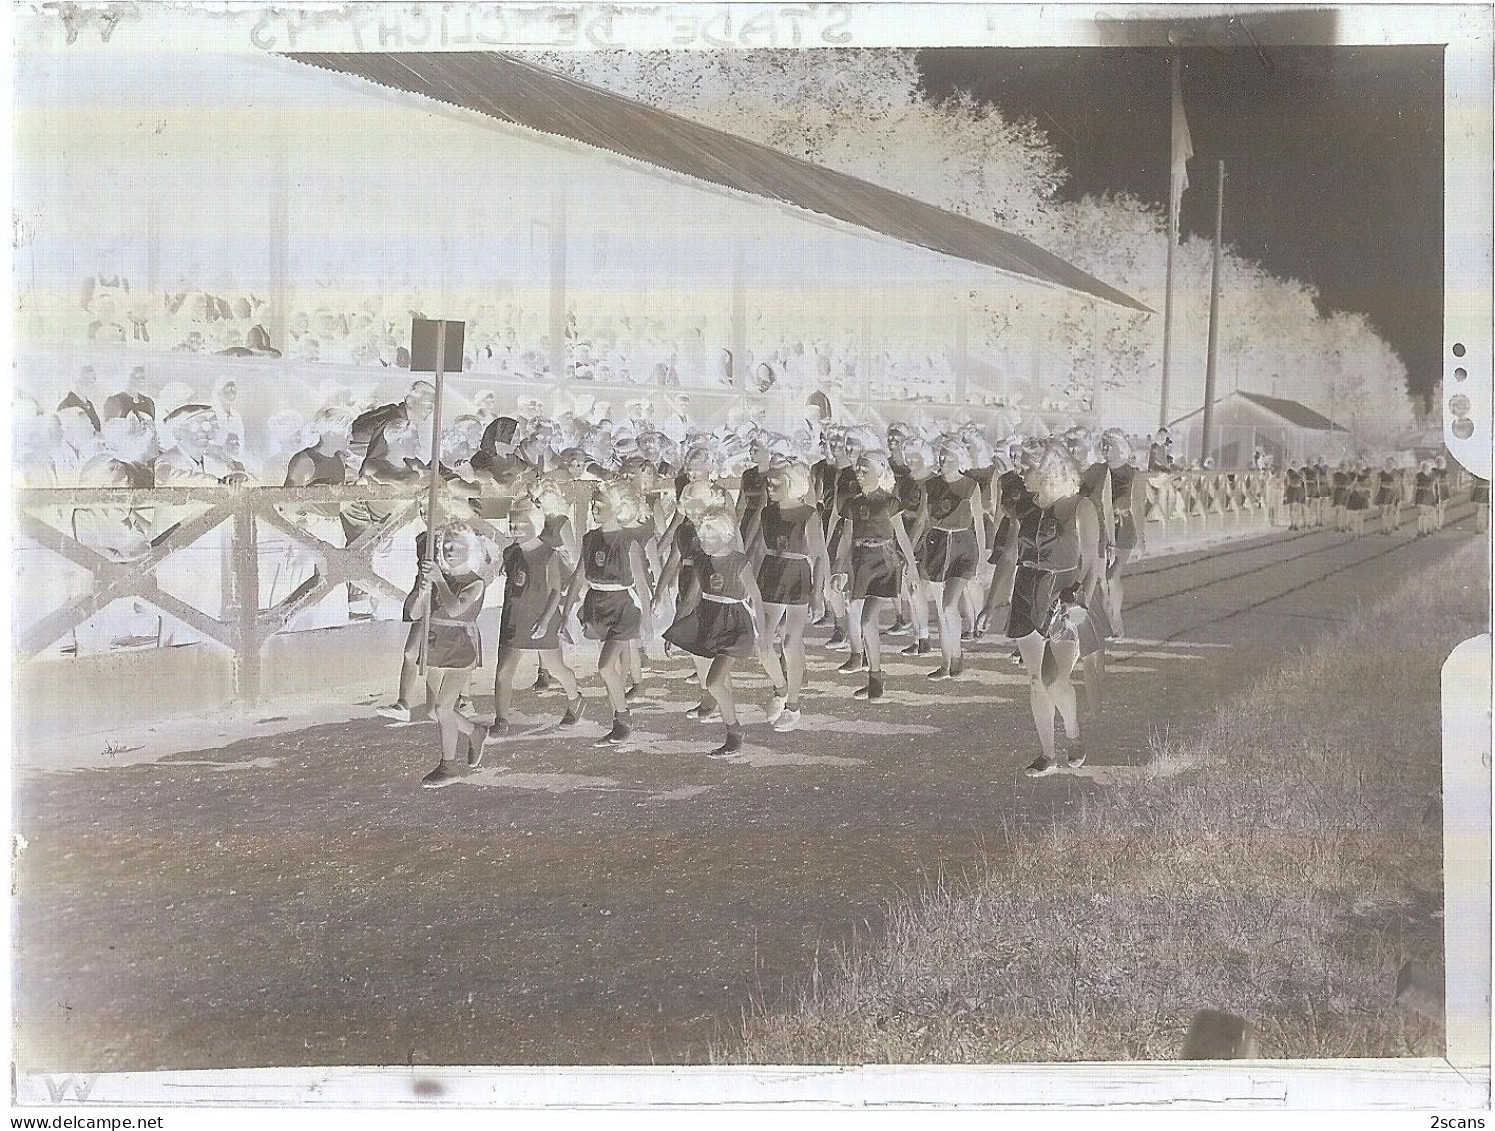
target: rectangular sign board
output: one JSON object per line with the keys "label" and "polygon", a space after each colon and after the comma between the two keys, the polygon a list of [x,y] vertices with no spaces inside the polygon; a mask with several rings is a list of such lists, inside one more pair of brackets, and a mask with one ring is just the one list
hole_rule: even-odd
{"label": "rectangular sign board", "polygon": [[[436,368],[439,321],[415,317],[412,322],[410,371],[435,373]],[[462,372],[465,323],[460,321],[447,321],[444,360],[441,368],[444,373]]]}

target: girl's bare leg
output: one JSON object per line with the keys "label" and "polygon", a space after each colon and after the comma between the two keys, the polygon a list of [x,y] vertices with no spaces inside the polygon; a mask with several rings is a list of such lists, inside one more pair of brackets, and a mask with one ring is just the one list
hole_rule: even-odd
{"label": "girl's bare leg", "polygon": [[1032,632],[1016,641],[1024,670],[1029,674],[1031,711],[1044,759],[1052,763],[1055,759],[1054,713],[1055,707],[1042,678],[1042,662],[1047,638],[1037,632]]}

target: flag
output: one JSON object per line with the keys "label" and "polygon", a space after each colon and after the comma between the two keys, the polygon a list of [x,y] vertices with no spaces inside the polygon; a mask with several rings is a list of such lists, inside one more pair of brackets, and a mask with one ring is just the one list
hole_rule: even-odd
{"label": "flag", "polygon": [[1190,133],[1184,111],[1181,94],[1181,62],[1179,56],[1174,56],[1172,71],[1171,172],[1170,181],[1170,238],[1176,243],[1180,240],[1179,221],[1182,195],[1188,188],[1187,162],[1194,154]]}

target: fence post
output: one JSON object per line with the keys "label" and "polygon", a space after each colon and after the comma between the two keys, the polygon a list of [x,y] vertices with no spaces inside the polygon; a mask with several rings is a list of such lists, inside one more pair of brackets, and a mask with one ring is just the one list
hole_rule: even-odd
{"label": "fence post", "polygon": [[254,508],[254,493],[242,490],[234,516],[233,555],[238,601],[234,659],[234,696],[237,703],[251,705],[259,702],[261,677],[261,644],[259,627],[258,554]]}

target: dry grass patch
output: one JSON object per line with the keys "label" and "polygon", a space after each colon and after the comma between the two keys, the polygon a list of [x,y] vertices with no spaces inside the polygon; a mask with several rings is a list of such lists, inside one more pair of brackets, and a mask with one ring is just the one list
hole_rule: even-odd
{"label": "dry grass patch", "polygon": [[1149,771],[1094,790],[1078,809],[1039,831],[1015,831],[1007,854],[987,857],[968,879],[933,884],[915,900],[891,907],[880,938],[820,957],[807,988],[791,1003],[756,1002],[740,1033],[712,1050],[716,1060],[736,1063],[1015,1062],[1176,1058],[1195,1010],[1221,1008],[1250,1018],[1266,1057],[1320,1058],[1441,1054],[1442,1026],[1401,1010],[1394,1001],[1397,972],[1405,959],[1441,963],[1440,670],[1454,644],[1485,629],[1482,598],[1465,581],[1484,575],[1484,548],[1474,544],[1347,621],[1312,650],[1221,708],[1199,732],[1183,740],[1156,739]]}

